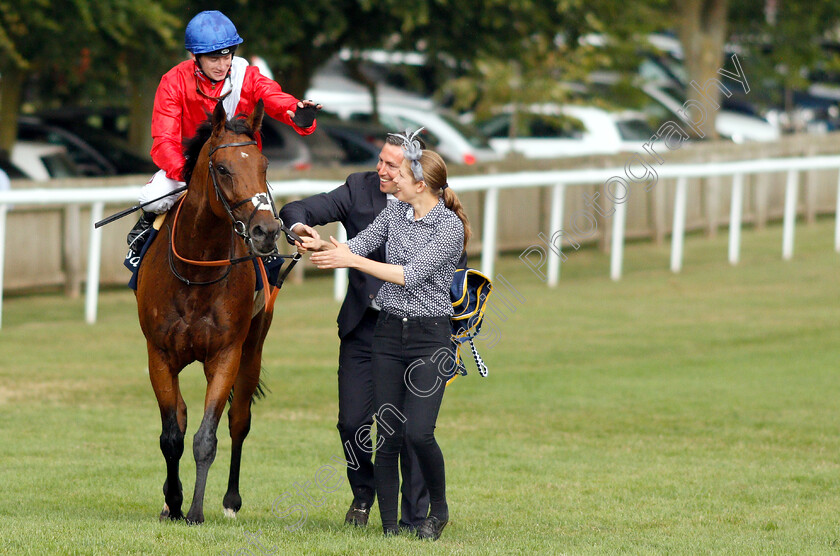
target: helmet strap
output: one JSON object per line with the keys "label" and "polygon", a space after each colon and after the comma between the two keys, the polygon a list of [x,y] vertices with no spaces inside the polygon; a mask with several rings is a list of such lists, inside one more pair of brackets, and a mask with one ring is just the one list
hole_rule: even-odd
{"label": "helmet strap", "polygon": [[[230,77],[231,70],[229,69],[225,77],[221,80],[215,80],[213,79],[203,71],[198,59],[202,54],[197,54],[199,55],[195,55],[195,64],[198,71],[209,81],[214,84],[224,81]],[[208,96],[201,92],[198,87],[198,83],[196,83],[197,89],[203,96]]]}

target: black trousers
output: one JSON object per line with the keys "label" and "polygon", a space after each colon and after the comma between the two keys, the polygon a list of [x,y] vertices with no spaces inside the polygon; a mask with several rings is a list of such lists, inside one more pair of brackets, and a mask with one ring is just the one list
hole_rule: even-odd
{"label": "black trousers", "polygon": [[448,317],[405,318],[381,312],[374,332],[372,357],[377,429],[377,446],[375,462],[375,482],[383,526],[386,530],[397,528],[397,495],[399,488],[397,462],[404,443],[414,450],[430,495],[430,514],[445,520],[449,518],[445,494],[445,472],[443,456],[434,436],[435,425],[445,389],[444,369],[451,366],[450,340],[450,322]]}
{"label": "black trousers", "polygon": [[[372,363],[371,359],[374,329],[379,313],[369,308],[357,327],[341,341],[338,376],[339,413],[337,426],[348,462],[354,457],[358,463],[358,469],[347,468],[347,475],[354,498],[358,502],[372,504],[375,498],[375,486],[372,444],[369,434],[356,434],[359,428],[372,425],[374,410],[374,391]],[[401,524],[417,527],[427,515],[429,507],[429,497],[415,451],[406,445],[401,453],[400,464],[402,471],[402,507]],[[348,441],[353,453],[349,454],[347,449]]]}

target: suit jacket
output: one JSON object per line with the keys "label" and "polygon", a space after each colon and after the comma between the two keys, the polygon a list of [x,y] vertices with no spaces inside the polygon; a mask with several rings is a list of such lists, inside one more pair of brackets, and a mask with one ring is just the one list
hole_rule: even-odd
{"label": "suit jacket", "polygon": [[[300,222],[310,226],[318,226],[333,222],[341,222],[347,231],[348,238],[354,237],[368,226],[382,210],[386,209],[387,195],[379,190],[380,180],[377,172],[362,172],[349,175],[345,183],[332,191],[289,203],[281,209],[280,216],[285,224],[289,226]],[[378,292],[383,282],[375,277],[350,268],[348,290],[337,318],[339,337],[344,338],[358,325],[365,311]],[[372,261],[385,262],[385,245],[367,255]]]}

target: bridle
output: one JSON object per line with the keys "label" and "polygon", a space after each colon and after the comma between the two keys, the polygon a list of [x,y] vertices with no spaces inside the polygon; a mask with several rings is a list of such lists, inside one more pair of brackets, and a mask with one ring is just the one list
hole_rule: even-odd
{"label": "bridle", "polygon": [[[217,199],[221,202],[233,224],[233,231],[245,241],[251,255],[241,260],[249,260],[254,257],[253,253],[254,249],[253,242],[249,232],[252,219],[259,210],[270,210],[275,219],[281,222],[267,183],[266,192],[257,194],[250,198],[242,200],[231,206],[218,185],[217,172],[213,162],[212,155],[218,150],[223,148],[256,145],[257,141],[247,141],[223,144],[213,147],[208,154],[209,173],[215,190]],[[232,212],[248,202],[253,203],[254,207],[246,222],[238,220]],[[278,253],[276,246],[271,252],[260,256],[270,256]]]}
{"label": "bridle", "polygon": [[[217,171],[213,163],[212,154],[223,148],[257,145],[256,140],[221,144],[211,148],[208,154],[208,168],[217,198],[222,204],[232,224],[231,247],[231,258],[209,261],[192,260],[181,256],[175,248],[175,230],[183,200],[179,203],[171,226],[169,248],[169,262],[171,270],[176,277],[187,285],[210,285],[225,279],[230,273],[232,265],[246,261],[257,259],[265,288],[269,287],[267,277],[261,257],[292,258],[291,262],[279,278],[275,285],[278,290],[292,268],[300,258],[300,254],[296,252],[293,256],[279,255],[276,245],[271,252],[259,255],[254,254],[253,240],[249,232],[253,218],[259,210],[270,210],[275,220],[279,222],[281,231],[293,240],[300,241],[300,237],[285,226],[277,211],[268,183],[266,183],[266,191],[236,202],[232,206],[223,193],[218,183]],[[210,267],[228,266],[223,276],[207,281],[192,281],[182,276],[174,266],[173,256],[179,260],[190,265]],[[254,207],[246,221],[238,220],[232,212],[248,202],[253,203]],[[249,254],[243,257],[233,258],[235,251],[235,235],[240,236],[247,245]],[[267,310],[268,308],[269,295],[265,295]],[[272,302],[277,291],[271,296]]]}

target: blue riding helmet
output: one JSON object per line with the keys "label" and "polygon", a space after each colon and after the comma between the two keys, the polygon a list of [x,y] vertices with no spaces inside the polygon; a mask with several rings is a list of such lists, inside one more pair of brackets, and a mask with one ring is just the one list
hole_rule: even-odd
{"label": "blue riding helmet", "polygon": [[203,11],[195,16],[188,24],[185,33],[185,49],[196,55],[209,53],[232,47],[242,43],[243,39],[238,34],[236,28],[229,18],[218,11]]}

